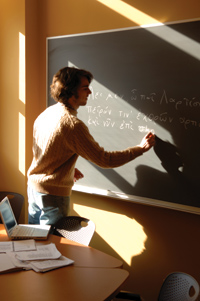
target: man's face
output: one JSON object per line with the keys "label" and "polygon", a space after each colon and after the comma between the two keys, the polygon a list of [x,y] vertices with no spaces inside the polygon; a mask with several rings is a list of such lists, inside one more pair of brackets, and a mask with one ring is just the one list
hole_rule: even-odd
{"label": "man's face", "polygon": [[76,95],[74,95],[75,99],[75,103],[79,106],[85,106],[87,103],[87,99],[90,94],[91,94],[91,90],[89,88],[89,82],[87,78],[82,76],[81,81],[79,88],[78,87]]}

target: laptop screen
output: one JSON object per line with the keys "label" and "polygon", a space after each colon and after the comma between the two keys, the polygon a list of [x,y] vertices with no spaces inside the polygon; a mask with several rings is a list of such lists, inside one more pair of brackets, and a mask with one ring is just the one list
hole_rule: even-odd
{"label": "laptop screen", "polygon": [[2,217],[3,220],[6,226],[8,231],[9,231],[17,224],[11,208],[9,203],[8,198],[4,199],[0,204],[0,209]]}

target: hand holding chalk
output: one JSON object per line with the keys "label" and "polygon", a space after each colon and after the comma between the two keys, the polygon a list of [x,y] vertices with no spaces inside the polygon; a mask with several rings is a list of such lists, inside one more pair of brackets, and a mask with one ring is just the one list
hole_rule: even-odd
{"label": "hand holding chalk", "polygon": [[148,151],[151,147],[155,145],[155,135],[151,132],[149,132],[142,140],[139,146],[143,149],[143,153],[144,152]]}

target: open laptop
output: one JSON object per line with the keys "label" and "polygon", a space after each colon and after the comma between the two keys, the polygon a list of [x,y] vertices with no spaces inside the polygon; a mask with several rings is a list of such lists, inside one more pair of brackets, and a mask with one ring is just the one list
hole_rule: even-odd
{"label": "open laptop", "polygon": [[8,237],[13,240],[14,239],[30,239],[43,240],[47,239],[51,226],[49,225],[35,225],[29,224],[17,224],[14,214],[9,201],[8,197],[5,197],[0,203],[0,210],[1,218],[6,230]]}

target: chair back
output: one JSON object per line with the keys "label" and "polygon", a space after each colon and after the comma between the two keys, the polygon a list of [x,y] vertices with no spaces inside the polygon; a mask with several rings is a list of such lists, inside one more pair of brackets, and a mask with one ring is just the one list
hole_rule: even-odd
{"label": "chair back", "polygon": [[199,294],[199,285],[197,281],[191,276],[185,273],[177,272],[168,275],[164,281],[160,291],[158,301],[195,301],[197,298]]}
{"label": "chair back", "polygon": [[54,230],[53,234],[56,235],[64,237],[68,239],[85,245],[88,246],[91,240],[95,230],[95,226],[94,222],[86,218],[78,216],[66,216],[68,217],[64,217],[57,222],[54,226]]}
{"label": "chair back", "polygon": [[[17,221],[18,223],[19,221],[19,220],[22,208],[24,204],[24,196],[18,193],[6,191],[0,191],[0,201],[7,196],[11,205],[11,207],[14,213],[15,217]],[[1,219],[0,221],[1,223]]]}

